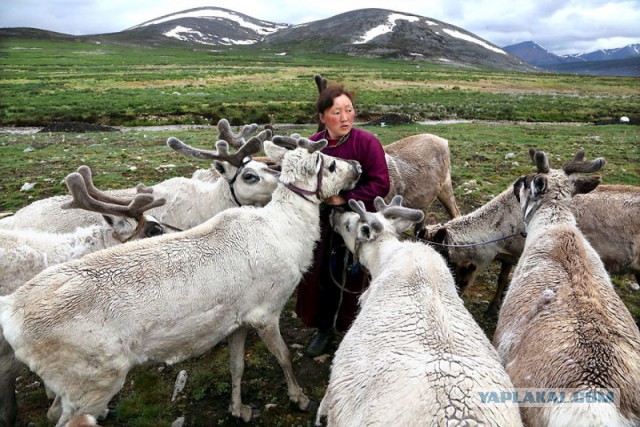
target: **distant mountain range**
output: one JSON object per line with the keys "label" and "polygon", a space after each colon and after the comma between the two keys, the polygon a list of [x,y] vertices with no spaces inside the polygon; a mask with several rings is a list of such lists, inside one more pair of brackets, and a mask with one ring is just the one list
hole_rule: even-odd
{"label": "distant mountain range", "polygon": [[[485,67],[511,71],[542,71],[547,70],[574,73],[622,75],[640,75],[640,69],[637,62],[628,62],[630,58],[639,58],[640,45],[567,57],[558,56],[529,41],[501,48],[463,29],[441,21],[417,15],[383,9],[362,9],[348,12],[325,19],[297,25],[269,22],[218,7],[200,7],[162,16],[116,33],[76,36],[23,28],[0,28],[0,38],[20,36],[56,38],[148,46],[158,45],[239,46],[249,45],[270,47],[281,50],[283,55],[301,50],[320,53],[331,52],[353,55],[411,60],[423,60],[463,67]],[[599,66],[592,66],[595,60]]]}
{"label": "distant mountain range", "polygon": [[[263,46],[281,50],[285,54],[301,51],[320,54],[331,52],[362,56],[431,61],[455,66],[480,68],[485,67],[516,71],[535,71],[536,68],[476,35],[458,27],[426,17],[383,9],[364,9],[352,11],[321,20],[295,25],[270,22],[258,19],[226,9],[215,7],[201,7],[159,17],[119,32],[86,36],[68,36],[75,40],[87,40],[106,43],[118,43],[148,46],[161,44],[221,46]],[[0,29],[0,37],[15,36],[17,31],[26,29]],[[67,37],[57,33],[44,32],[41,37]]]}
{"label": "distant mountain range", "polygon": [[547,70],[566,73],[626,76],[640,76],[640,44],[632,44],[621,48],[601,50],[573,55],[557,55],[549,51],[532,41],[528,41],[504,47],[505,50],[518,57],[530,64]]}

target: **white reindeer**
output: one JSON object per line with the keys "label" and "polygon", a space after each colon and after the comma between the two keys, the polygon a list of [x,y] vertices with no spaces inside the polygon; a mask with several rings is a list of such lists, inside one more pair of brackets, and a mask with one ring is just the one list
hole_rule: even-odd
{"label": "white reindeer", "polygon": [[326,416],[329,426],[394,426],[492,425],[513,427],[522,425],[516,404],[512,402],[489,402],[482,399],[483,393],[512,391],[513,387],[494,349],[457,294],[452,276],[441,256],[428,246],[420,243],[398,240],[398,235],[423,218],[422,211],[399,207],[402,197],[396,196],[388,207],[380,197],[375,200],[376,214],[366,212],[363,204],[350,200],[349,205],[355,212],[333,214],[332,223],[350,249],[372,274],[371,286],[361,298],[359,314],[337,349],[332,364],[330,381],[317,415],[316,425]]}
{"label": "white reindeer", "polygon": [[8,230],[0,229],[0,295],[6,295],[12,292],[47,267],[71,260],[99,250],[142,238],[158,236],[175,230],[165,227],[151,215],[145,213],[150,210],[166,203],[166,199],[154,197],[150,188],[139,185],[137,194],[131,198],[116,198],[97,189],[92,183],[90,169],[86,166],[80,166],[77,171],[68,175],[64,180],[73,199],[62,205],[61,209],[77,209],[97,213],[103,217],[103,224],[84,227],[78,227],[74,232],[65,234],[42,232],[34,230]]}
{"label": "white reindeer", "polygon": [[[103,224],[77,228],[73,233],[62,234],[41,232],[33,230],[0,230],[0,295],[8,295],[49,266],[56,265],[99,250],[142,238],[162,235],[166,229],[154,218],[144,212],[166,203],[165,199],[153,197],[149,188],[139,185],[137,195],[126,199],[112,197],[96,189],[90,181],[91,173],[87,166],[81,166],[78,171],[68,175],[65,180],[72,197],[71,201],[61,207],[65,209],[78,208],[99,213],[105,218]],[[15,380],[21,365],[15,360],[13,351],[5,340],[0,329],[0,426],[13,426],[16,420],[17,410],[15,391]]]}
{"label": "white reindeer", "polygon": [[[319,202],[354,187],[361,172],[359,163],[329,157],[318,151],[326,145],[326,140],[316,143],[300,138],[297,149],[290,151],[265,141],[266,154],[281,162],[280,181],[271,201],[263,208],[247,207],[228,209],[202,224],[186,231],[104,250],[46,270],[8,296],[0,297],[0,324],[18,359],[27,364],[57,396],[48,414],[61,427],[76,414],[103,415],[110,399],[120,390],[130,369],[145,362],[174,363],[201,354],[227,336],[229,342],[232,382],[231,414],[248,421],[252,416],[252,409],[241,401],[244,343],[248,328],[253,327],[284,370],[290,399],[302,409],[311,409],[310,401],[296,382],[287,348],[279,332],[279,314],[312,261],[312,250],[319,236]],[[182,145],[181,150],[199,151]]]}
{"label": "white reindeer", "polygon": [[[209,182],[181,177],[174,177],[156,184],[152,186],[154,194],[167,200],[165,205],[152,209],[149,213],[162,222],[181,230],[188,229],[205,221],[225,209],[242,205],[264,206],[269,200],[277,182],[274,172],[261,162],[251,161],[249,157],[262,149],[262,141],[271,135],[270,131],[265,130],[245,143],[235,154],[229,154],[227,142],[217,141],[217,158],[205,157],[214,160],[214,167],[219,175],[225,178]],[[60,207],[70,200],[70,196],[54,196],[34,202],[18,211],[13,215],[0,219],[0,229],[32,229],[51,232],[66,233],[74,231],[76,227],[102,224],[103,220],[99,214],[78,210],[65,210]],[[135,188],[119,190],[112,190],[107,193],[116,196],[130,196],[135,193]],[[180,147],[180,141],[170,137],[167,143],[170,147]]]}
{"label": "white reindeer", "polygon": [[[600,258],[579,229],[571,209],[571,197],[575,194],[590,192],[599,184],[600,176],[574,175],[578,172],[594,172],[604,167],[604,159],[585,162],[583,151],[579,151],[575,158],[563,166],[562,170],[550,169],[546,152],[535,152],[535,158],[538,172],[519,179],[514,185],[514,192],[520,203],[527,231],[526,241],[501,309],[493,342],[516,389],[565,392],[569,395],[591,393],[591,398],[585,402],[570,404],[523,405],[520,410],[527,426],[640,426],[640,333],[626,307],[615,291]],[[613,394],[611,403],[601,402],[598,396]]]}

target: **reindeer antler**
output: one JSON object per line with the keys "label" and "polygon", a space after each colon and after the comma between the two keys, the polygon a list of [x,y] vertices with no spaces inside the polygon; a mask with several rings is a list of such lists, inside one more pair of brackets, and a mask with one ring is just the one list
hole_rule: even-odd
{"label": "reindeer antler", "polygon": [[[101,191],[95,187],[92,181],[92,173],[90,168],[86,165],[82,165],[76,171],[83,177],[86,188],[90,196],[108,203],[127,205],[132,201],[128,199],[125,199],[110,195]],[[137,193],[153,193],[153,188],[144,186],[141,182],[136,188]]]}
{"label": "reindeer antler", "polygon": [[385,218],[402,218],[414,222],[418,222],[424,220],[424,212],[406,207],[402,207],[403,197],[400,195],[395,195],[388,206],[385,202],[383,198],[378,196],[374,200],[374,206],[378,212],[382,213]]}
{"label": "reindeer antler", "polygon": [[326,88],[328,84],[328,80],[320,75],[321,74],[316,74],[314,77],[315,82],[318,90],[318,93],[321,93]]}
{"label": "reindeer antler", "polygon": [[247,137],[257,129],[259,125],[255,124],[255,123],[243,126],[238,133],[233,133],[229,121],[224,118],[219,121],[217,125],[218,133],[218,138],[225,141],[229,144],[235,148],[240,148],[245,142],[245,137]]}
{"label": "reindeer antler", "polygon": [[[164,205],[167,201],[163,198],[155,199],[153,195],[145,191],[146,187],[138,187],[138,193],[129,201],[108,195],[94,187],[92,182],[87,180],[80,172],[73,172],[65,178],[66,185],[72,197],[71,201],[60,206],[64,209],[78,208],[103,214],[107,214],[130,217],[138,220],[143,216],[144,212],[158,206]],[[90,179],[90,169],[86,166],[82,169],[85,174],[88,170]],[[92,188],[91,192],[88,187]]]}
{"label": "reindeer antler", "polygon": [[603,168],[607,161],[603,158],[598,158],[592,161],[588,161],[584,160],[585,154],[584,150],[579,150],[576,154],[573,159],[565,163],[562,167],[563,171],[568,175],[575,173],[590,173],[598,171]]}
{"label": "reindeer antler", "polygon": [[529,153],[532,159],[536,165],[537,171],[539,173],[548,173],[550,169],[550,166],[547,154],[543,151],[539,151],[533,148],[529,148]]}
{"label": "reindeer antler", "polygon": [[[568,175],[575,173],[591,173],[602,169],[606,163],[605,158],[598,158],[592,161],[585,161],[585,150],[578,150],[573,159],[567,162],[562,166],[562,170]],[[533,148],[529,148],[529,153],[536,165],[538,173],[548,173],[550,168],[548,157],[545,152],[536,150]]]}
{"label": "reindeer antler", "polygon": [[[225,161],[238,168],[243,164],[245,157],[250,156],[258,152],[262,149],[262,141],[257,137],[253,137],[247,142],[239,148],[237,152],[233,154],[229,154],[227,141],[221,140],[217,141],[216,145],[217,151],[198,149],[190,146],[186,144],[174,137],[170,137],[167,141],[168,146],[177,152],[189,157],[201,159],[211,159]],[[271,132],[267,130],[262,132]]]}
{"label": "reindeer antler", "polygon": [[300,134],[295,133],[290,136],[274,135],[271,140],[275,144],[281,147],[286,148],[292,150],[297,148],[297,141],[301,138]]}
{"label": "reindeer antler", "polygon": [[[321,74],[315,74],[314,78],[318,91],[319,95],[326,88],[328,84],[328,80],[320,75]],[[321,121],[320,121],[318,117],[317,123],[318,121],[317,132],[319,132],[326,128],[325,124]]]}

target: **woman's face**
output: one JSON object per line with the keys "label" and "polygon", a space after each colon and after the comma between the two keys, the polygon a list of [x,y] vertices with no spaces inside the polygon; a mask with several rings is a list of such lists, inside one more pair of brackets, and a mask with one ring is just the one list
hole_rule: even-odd
{"label": "woman's face", "polygon": [[352,102],[348,96],[344,94],[333,99],[333,105],[319,115],[320,121],[324,124],[329,135],[333,139],[337,139],[347,134],[351,131],[355,117],[355,111]]}

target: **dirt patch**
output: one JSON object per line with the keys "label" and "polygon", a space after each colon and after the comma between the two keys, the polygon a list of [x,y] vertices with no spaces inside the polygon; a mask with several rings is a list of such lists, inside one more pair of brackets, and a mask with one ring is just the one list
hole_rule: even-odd
{"label": "dirt patch", "polygon": [[414,122],[411,117],[405,114],[393,113],[389,113],[372,119],[366,124],[375,126],[388,125],[394,125],[409,124]]}

